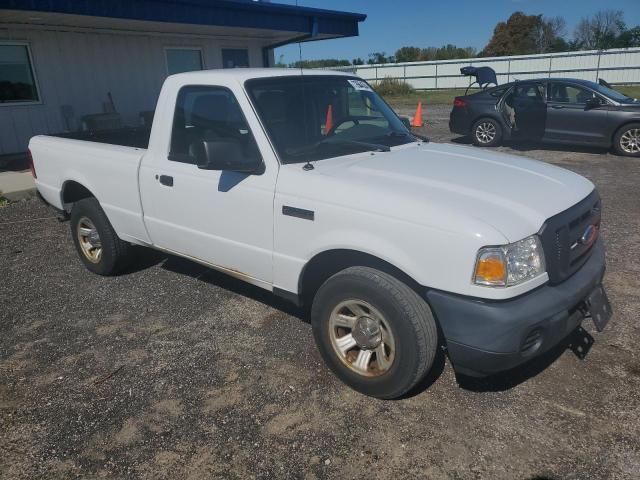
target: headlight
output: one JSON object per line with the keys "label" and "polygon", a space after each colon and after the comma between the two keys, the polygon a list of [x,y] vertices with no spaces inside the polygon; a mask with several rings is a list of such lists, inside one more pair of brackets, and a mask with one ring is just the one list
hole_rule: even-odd
{"label": "headlight", "polygon": [[546,270],[544,256],[538,235],[533,235],[514,243],[497,247],[485,247],[479,250],[476,262],[473,278],[475,284],[487,286],[513,286],[543,274]]}

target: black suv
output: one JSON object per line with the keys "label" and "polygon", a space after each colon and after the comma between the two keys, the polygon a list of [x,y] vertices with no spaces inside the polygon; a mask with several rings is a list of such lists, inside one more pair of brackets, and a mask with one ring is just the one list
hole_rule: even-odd
{"label": "black suv", "polygon": [[469,95],[455,98],[449,124],[451,132],[471,137],[476,146],[498,146],[504,139],[552,142],[613,148],[620,155],[640,157],[640,102],[610,88],[589,81],[574,79],[555,79],[551,78],[512,82]]}

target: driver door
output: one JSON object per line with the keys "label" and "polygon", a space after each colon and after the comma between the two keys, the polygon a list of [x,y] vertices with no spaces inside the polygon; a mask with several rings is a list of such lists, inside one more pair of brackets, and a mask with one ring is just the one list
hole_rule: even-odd
{"label": "driver door", "polygon": [[269,286],[272,281],[273,221],[273,202],[277,172],[276,168],[265,168],[263,174],[250,174],[227,171],[206,170],[198,168],[197,152],[204,141],[229,140],[241,142],[247,155],[260,155],[251,130],[232,91],[224,87],[198,86],[185,86],[178,92],[172,128],[169,153],[147,152],[154,157],[142,163],[140,174],[140,184],[145,224],[154,245],[161,248],[220,268],[261,286]]}
{"label": "driver door", "polygon": [[[575,84],[560,82],[552,82],[549,87],[548,114],[548,121],[546,139],[559,142],[571,142],[600,145],[607,145],[609,141],[609,129],[607,123],[609,107],[607,102],[593,91]],[[600,99],[599,105],[591,107],[587,105],[587,101],[593,98]]]}

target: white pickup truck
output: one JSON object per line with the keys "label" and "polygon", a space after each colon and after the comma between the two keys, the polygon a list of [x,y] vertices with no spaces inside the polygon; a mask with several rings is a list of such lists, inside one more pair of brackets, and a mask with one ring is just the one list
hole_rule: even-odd
{"label": "white pickup truck", "polygon": [[72,238],[87,269],[104,276],[122,272],[131,256],[131,244],[151,247],[208,265],[310,308],[312,328],[320,352],[331,369],[353,389],[382,399],[407,394],[431,369],[438,349],[443,347],[456,371],[481,377],[516,367],[559,344],[590,315],[600,331],[610,316],[610,308],[601,284],[605,269],[604,247],[600,236],[600,199],[592,183],[575,173],[537,161],[455,145],[431,143],[412,134],[367,83],[352,75],[333,72],[266,69],[191,72],[168,77],[162,89],[150,135],[142,131],[86,136],[34,136],[29,145],[40,197],[70,217]]}

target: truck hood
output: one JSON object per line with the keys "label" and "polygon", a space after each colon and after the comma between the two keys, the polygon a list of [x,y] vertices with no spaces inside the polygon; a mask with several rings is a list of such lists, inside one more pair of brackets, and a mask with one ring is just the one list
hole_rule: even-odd
{"label": "truck hood", "polygon": [[310,190],[296,193],[307,197],[318,191],[317,201],[326,201],[328,191],[334,203],[337,195],[350,207],[420,223],[451,231],[469,232],[469,228],[476,228],[480,225],[490,226],[504,236],[509,243],[537,232],[548,218],[572,206],[587,196],[595,187],[589,180],[565,169],[523,157],[470,147],[433,143],[414,143],[394,148],[389,152],[358,154],[315,162],[314,173],[319,184]]}

